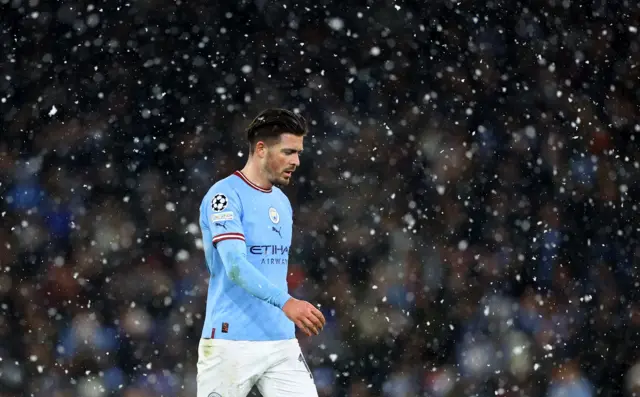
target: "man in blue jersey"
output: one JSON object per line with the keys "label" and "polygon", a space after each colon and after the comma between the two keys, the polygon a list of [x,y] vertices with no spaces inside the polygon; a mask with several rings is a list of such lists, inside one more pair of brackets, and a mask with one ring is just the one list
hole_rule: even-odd
{"label": "man in blue jersey", "polygon": [[305,119],[285,109],[268,109],[259,114],[248,127],[247,136],[250,147],[249,158],[244,168],[215,183],[206,194],[200,206],[200,225],[203,235],[205,256],[210,275],[205,321],[198,351],[197,397],[245,397],[256,384],[263,397],[317,397],[317,393],[311,372],[303,356],[295,334],[295,325],[309,336],[318,334],[326,322],[322,313],[310,303],[292,298],[287,291],[288,260],[292,236],[293,212],[288,197],[275,185],[287,185],[299,163],[307,128]]}

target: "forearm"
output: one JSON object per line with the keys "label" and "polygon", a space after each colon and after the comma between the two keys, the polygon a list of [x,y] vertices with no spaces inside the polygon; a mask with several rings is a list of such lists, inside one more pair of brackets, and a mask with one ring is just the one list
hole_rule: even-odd
{"label": "forearm", "polygon": [[250,263],[246,257],[246,246],[244,241],[238,240],[226,240],[218,243],[217,248],[227,275],[232,281],[256,297],[277,307],[282,308],[290,296],[287,291],[283,291],[274,285],[259,271]]}

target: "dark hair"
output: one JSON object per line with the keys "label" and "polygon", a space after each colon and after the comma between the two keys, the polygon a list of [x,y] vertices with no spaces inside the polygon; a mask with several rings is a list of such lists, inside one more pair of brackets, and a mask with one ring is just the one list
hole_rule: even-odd
{"label": "dark hair", "polygon": [[250,146],[250,150],[252,153],[255,143],[259,140],[272,141],[278,139],[281,134],[286,133],[290,133],[299,136],[305,136],[307,133],[307,125],[306,120],[302,116],[285,109],[277,108],[271,108],[263,111],[255,117],[247,129],[247,136]]}

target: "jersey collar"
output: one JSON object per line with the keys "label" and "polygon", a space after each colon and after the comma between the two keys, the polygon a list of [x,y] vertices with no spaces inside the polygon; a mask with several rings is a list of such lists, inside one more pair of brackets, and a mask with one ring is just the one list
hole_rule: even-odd
{"label": "jersey collar", "polygon": [[270,193],[272,190],[272,188],[266,189],[259,186],[249,180],[240,170],[234,172],[234,176],[235,175],[241,179],[247,184],[251,187],[261,192],[266,193]]}

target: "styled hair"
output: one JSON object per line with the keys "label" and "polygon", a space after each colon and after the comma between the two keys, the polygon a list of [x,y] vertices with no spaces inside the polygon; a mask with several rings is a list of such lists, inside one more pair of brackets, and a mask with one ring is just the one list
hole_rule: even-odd
{"label": "styled hair", "polygon": [[285,109],[279,108],[270,108],[261,112],[255,117],[246,130],[248,140],[250,147],[250,152],[252,152],[256,143],[260,140],[271,142],[278,140],[281,134],[288,133],[298,136],[305,136],[307,133],[307,125],[306,120],[302,116]]}

